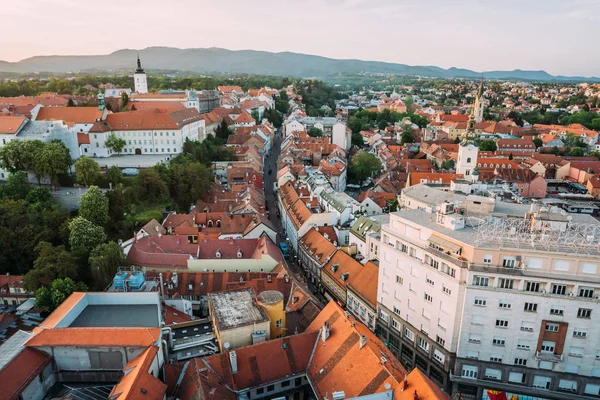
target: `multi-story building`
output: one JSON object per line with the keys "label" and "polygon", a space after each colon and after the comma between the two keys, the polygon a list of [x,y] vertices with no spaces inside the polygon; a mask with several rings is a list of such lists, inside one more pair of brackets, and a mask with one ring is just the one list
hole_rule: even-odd
{"label": "multi-story building", "polygon": [[600,224],[592,216],[577,214],[570,215],[558,209],[496,202],[482,208],[470,195],[463,203],[446,203],[433,207],[390,213],[390,224],[383,226],[379,275],[377,332],[405,366],[420,368],[442,386],[460,392],[463,399],[486,399],[495,391],[505,392],[508,399],[512,395],[526,395],[542,399],[582,399],[600,395],[600,355],[597,351],[600,335],[594,328],[600,309],[598,301],[600,290],[598,271]]}

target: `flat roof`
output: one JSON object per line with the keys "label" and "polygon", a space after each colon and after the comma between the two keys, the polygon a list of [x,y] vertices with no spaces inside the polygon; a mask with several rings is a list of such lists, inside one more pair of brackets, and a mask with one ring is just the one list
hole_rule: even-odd
{"label": "flat roof", "polygon": [[149,304],[143,304],[141,305],[87,305],[86,307],[69,326],[72,327],[159,327],[159,317],[157,305]]}
{"label": "flat roof", "polygon": [[264,309],[255,302],[256,297],[254,291],[250,288],[225,292],[211,293],[208,295],[217,324],[219,329],[228,329],[240,326],[269,321],[268,315]]}

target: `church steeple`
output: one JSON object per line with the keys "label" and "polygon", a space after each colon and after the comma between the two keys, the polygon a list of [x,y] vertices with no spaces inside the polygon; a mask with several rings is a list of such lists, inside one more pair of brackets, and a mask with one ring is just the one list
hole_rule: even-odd
{"label": "church steeple", "polygon": [[483,91],[483,77],[479,85],[476,97],[475,102],[473,113],[474,117],[476,123],[479,123],[483,121],[483,115],[484,107],[482,103]]}
{"label": "church steeple", "polygon": [[144,71],[141,65],[141,62],[139,56],[139,51],[137,54],[137,67],[135,71],[137,73],[144,73]]}

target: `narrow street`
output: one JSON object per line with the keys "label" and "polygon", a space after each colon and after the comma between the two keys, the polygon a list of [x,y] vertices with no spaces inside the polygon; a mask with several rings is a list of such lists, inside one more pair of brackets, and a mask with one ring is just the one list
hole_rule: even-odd
{"label": "narrow street", "polygon": [[[269,155],[265,158],[264,165],[264,175],[263,179],[265,199],[269,212],[269,219],[274,226],[277,232],[277,246],[281,242],[285,242],[285,234],[284,236],[281,220],[277,215],[279,209],[276,195],[273,187],[273,183],[276,179],[277,175],[277,163],[281,150],[281,144],[283,140],[283,128],[278,129]],[[291,255],[289,259],[285,260],[287,269],[292,273],[296,280],[306,288],[324,304],[328,301],[319,293],[311,281],[306,279],[296,259]]]}

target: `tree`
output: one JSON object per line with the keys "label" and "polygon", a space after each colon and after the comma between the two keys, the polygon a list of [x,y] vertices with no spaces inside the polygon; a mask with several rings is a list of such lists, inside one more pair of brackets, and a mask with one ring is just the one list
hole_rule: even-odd
{"label": "tree", "polygon": [[109,283],[111,282],[119,267],[126,265],[126,260],[121,246],[114,242],[108,242],[100,245],[90,252],[89,264],[95,288],[99,290],[104,290]]}
{"label": "tree", "polygon": [[321,129],[314,127],[313,127],[309,129],[308,134],[309,136],[314,137],[321,137],[323,136],[323,132]]}
{"label": "tree", "polygon": [[208,193],[212,186],[212,172],[208,166],[196,162],[190,163],[181,163],[171,164],[168,172],[169,176],[169,186],[171,197],[175,202],[180,211],[184,212],[188,212],[191,205]]}
{"label": "tree", "polygon": [[128,94],[124,91],[122,91],[120,97],[120,102],[121,108],[126,108],[129,102],[129,98]]}
{"label": "tree", "polygon": [[478,146],[480,151],[484,151],[495,152],[497,149],[497,145],[495,141],[490,139],[486,140],[483,140],[479,141]]}
{"label": "tree", "polygon": [[272,107],[271,109],[266,110],[263,117],[267,119],[270,122],[277,128],[281,127],[283,122],[283,118],[282,114]]}
{"label": "tree", "polygon": [[584,150],[580,147],[575,147],[569,154],[569,156],[580,157],[584,156],[585,154]]}
{"label": "tree", "polygon": [[352,146],[356,146],[360,148],[363,148],[364,146],[364,140],[363,136],[359,133],[355,133],[353,132],[351,136],[351,144]]}
{"label": "tree", "polygon": [[86,193],[82,196],[79,205],[79,215],[96,225],[101,226],[105,225],[109,221],[109,216],[108,212],[109,208],[109,201],[107,197],[105,197],[97,186],[90,186]]}
{"label": "tree", "polygon": [[137,177],[135,188],[138,200],[156,203],[168,197],[169,191],[167,186],[156,169],[154,168],[145,168],[147,169],[142,169]]}
{"label": "tree", "polygon": [[75,107],[75,104],[72,98],[69,98],[67,103],[67,107]]}
{"label": "tree", "polygon": [[115,153],[120,154],[123,149],[126,145],[126,141],[124,139],[116,137],[117,136],[111,133],[108,137],[105,142],[105,146],[110,149]]}
{"label": "tree", "polygon": [[392,200],[388,201],[387,205],[388,205],[389,212],[395,212],[398,210],[399,204],[397,197]]}
{"label": "tree", "polygon": [[35,249],[37,257],[33,264],[33,269],[26,273],[24,277],[24,285],[27,290],[34,291],[45,283],[49,284],[56,279],[61,278],[68,277],[76,279],[78,275],[77,266],[77,258],[67,251],[63,245],[54,247],[51,243],[45,242],[40,242]]}
{"label": "tree", "polygon": [[74,292],[88,291],[86,285],[80,282],[76,282],[67,277],[67,278],[54,280],[50,286],[39,288],[36,292],[35,297],[36,301],[35,306],[37,308],[46,309],[48,313],[53,311],[67,298]]}
{"label": "tree", "polygon": [[102,227],[94,225],[93,223],[82,217],[77,217],[69,222],[69,240],[72,250],[82,255],[87,255],[93,249],[102,243],[106,241],[106,235]]}
{"label": "tree", "polygon": [[511,160],[513,160],[513,155],[512,151],[509,155],[508,159]]}
{"label": "tree", "polygon": [[2,191],[4,197],[9,198],[15,200],[25,200],[31,189],[28,181],[27,174],[22,171],[18,171],[9,175],[6,183]]}
{"label": "tree", "polygon": [[106,193],[109,203],[109,229],[115,231],[119,230],[121,221],[124,219],[126,201],[123,192],[123,184],[117,184],[114,190],[110,191]]}
{"label": "tree", "polygon": [[215,135],[218,139],[219,138],[227,140],[227,139],[232,133],[224,121],[218,125],[216,130],[215,131]]}
{"label": "tree", "polygon": [[401,145],[403,145],[409,143],[414,143],[414,138],[411,130],[407,129],[406,129],[402,132],[401,137]]}
{"label": "tree", "polygon": [[441,169],[448,170],[453,170],[455,166],[455,161],[454,159],[450,159],[448,160],[444,160],[441,164]]}
{"label": "tree", "polygon": [[72,160],[69,151],[63,143],[59,141],[54,141],[45,144],[36,162],[38,171],[44,176],[49,176],[53,185],[55,184],[58,176],[62,174],[66,174],[72,164]]}
{"label": "tree", "polygon": [[536,149],[543,146],[543,141],[541,139],[537,138],[532,140],[536,147]]}
{"label": "tree", "polygon": [[366,179],[370,177],[375,173],[381,171],[382,167],[381,161],[374,155],[365,151],[361,151],[353,157],[351,162],[349,170],[349,174],[361,185]]}
{"label": "tree", "polygon": [[27,203],[32,204],[38,203],[47,204],[52,202],[52,196],[50,192],[47,188],[40,187],[36,187],[31,189],[28,194],[26,198]]}
{"label": "tree", "polygon": [[106,175],[108,182],[112,184],[113,188],[117,186],[118,184],[122,182],[122,172],[120,168],[115,165],[114,165],[109,168],[109,169]]}
{"label": "tree", "polygon": [[86,157],[80,157],[75,163],[75,174],[77,182],[87,187],[97,182],[102,176],[100,167],[97,162],[90,158]]}
{"label": "tree", "polygon": [[411,95],[406,96],[403,101],[406,107],[407,114],[408,113],[412,113],[414,108],[414,103],[413,96]]}
{"label": "tree", "polygon": [[255,121],[257,124],[261,122],[260,121],[258,110],[252,110],[251,112],[251,116]]}

